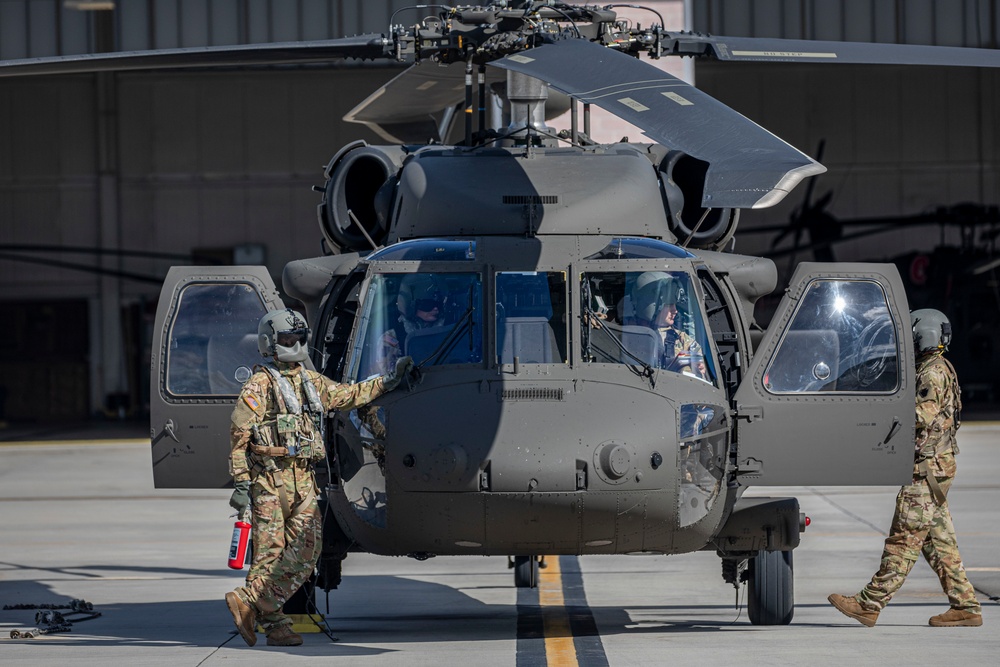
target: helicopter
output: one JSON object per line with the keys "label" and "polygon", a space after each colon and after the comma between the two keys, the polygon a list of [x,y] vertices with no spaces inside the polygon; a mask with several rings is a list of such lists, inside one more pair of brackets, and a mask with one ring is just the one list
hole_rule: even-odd
{"label": "helicopter", "polygon": [[[310,364],[337,382],[357,382],[381,373],[394,353],[413,356],[418,371],[368,411],[328,415],[325,434],[330,456],[316,471],[324,494],[324,547],[316,573],[319,588],[336,588],[346,555],[358,551],[394,556],[501,555],[511,556],[516,587],[534,587],[542,555],[715,553],[727,583],[747,582],[749,619],[755,625],[788,624],[794,612],[792,555],[808,522],[795,498],[746,496],[752,486],[903,484],[912,468],[914,375],[907,295],[893,263],[799,263],[766,330],[754,321],[754,304],[778,288],[774,261],[731,252],[741,210],[774,206],[805,178],[825,172],[821,164],[699,90],[639,59],[675,56],[742,61],[1000,66],[1000,52],[976,49],[724,37],[632,25],[608,7],[529,2],[494,2],[486,6],[442,7],[410,26],[394,24],[386,33],[312,42],[162,50],[0,62],[0,76],[88,71],[320,62],[343,59],[400,61],[411,66],[347,113],[388,142],[378,147],[359,140],[340,149],[325,167],[317,212],[325,253],[285,265],[283,291],[301,303],[312,331]],[[228,425],[234,399],[260,359],[255,328],[265,311],[286,307],[265,266],[173,267],[165,279],[156,315],[151,363],[151,453],[156,487],[227,487]],[[588,136],[592,104],[640,127],[649,142],[598,144]],[[568,97],[572,127],[560,132],[548,127],[550,90]],[[407,329],[402,320],[436,310],[433,326]]]}

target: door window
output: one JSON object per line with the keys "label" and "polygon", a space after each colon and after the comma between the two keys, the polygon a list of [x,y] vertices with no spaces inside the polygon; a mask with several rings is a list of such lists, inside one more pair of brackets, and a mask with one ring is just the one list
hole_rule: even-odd
{"label": "door window", "polygon": [[173,396],[236,396],[250,375],[253,365],[262,361],[257,344],[257,330],[259,322],[266,312],[266,308],[256,289],[248,283],[193,283],[183,287],[179,293],[177,309],[170,328],[166,364],[166,391]]}
{"label": "door window", "polygon": [[701,312],[693,295],[690,277],[685,272],[647,271],[643,272],[593,272],[583,274],[581,294],[584,313],[581,319],[581,340],[584,361],[645,366],[654,369],[670,371],[713,383],[717,374]]}
{"label": "door window", "polygon": [[884,290],[877,282],[860,280],[840,280],[818,279],[809,284],[793,317],[767,368],[764,378],[764,388],[775,394],[848,392],[892,393],[897,390],[899,379],[899,351],[894,326]]}
{"label": "door window", "polygon": [[496,277],[496,357],[499,364],[513,364],[516,357],[519,363],[562,363],[566,361],[566,277],[564,272],[497,272]]}

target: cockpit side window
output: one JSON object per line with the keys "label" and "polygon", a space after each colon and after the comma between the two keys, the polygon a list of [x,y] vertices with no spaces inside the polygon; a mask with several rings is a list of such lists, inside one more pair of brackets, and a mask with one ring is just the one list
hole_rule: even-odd
{"label": "cockpit side window", "polygon": [[177,308],[169,335],[169,345],[166,358],[166,391],[173,396],[234,396],[239,394],[242,385],[250,376],[253,365],[263,362],[257,346],[257,326],[266,309],[257,291],[252,285],[244,283],[191,283],[180,291]]}
{"label": "cockpit side window", "polygon": [[764,388],[773,393],[892,393],[897,390],[899,379],[899,347],[885,292],[877,282],[862,280],[814,280],[807,287],[799,305],[765,372]]}
{"label": "cockpit side window", "polygon": [[392,372],[397,358],[410,355],[418,366],[482,363],[482,288],[480,275],[476,273],[421,273],[377,273],[372,276],[365,298],[355,344],[349,366],[352,378],[363,379]]}
{"label": "cockpit side window", "polygon": [[566,361],[566,275],[562,272],[533,272],[497,272],[496,277],[496,357],[499,364],[513,364],[516,357],[519,363],[562,363]]}
{"label": "cockpit side window", "polygon": [[700,308],[694,300],[690,277],[685,272],[648,271],[644,272],[599,272],[585,273],[582,278],[581,293],[583,312],[581,338],[584,361],[591,362],[647,366],[653,369],[673,371],[714,384],[717,373]]}

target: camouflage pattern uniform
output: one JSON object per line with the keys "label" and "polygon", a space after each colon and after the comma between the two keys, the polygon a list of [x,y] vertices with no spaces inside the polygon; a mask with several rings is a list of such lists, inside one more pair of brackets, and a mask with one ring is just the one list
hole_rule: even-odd
{"label": "camouflage pattern uniform", "polygon": [[674,327],[666,327],[657,329],[664,343],[664,356],[668,364],[679,355],[688,353],[694,341],[692,337],[686,333]]}
{"label": "camouflage pattern uniform", "polygon": [[854,597],[866,611],[881,611],[900,587],[921,553],[938,576],[952,608],[976,614],[982,613],[973,588],[968,580],[959,554],[955,533],[946,498],[956,472],[955,455],[958,451],[955,435],[958,428],[961,407],[960,390],[953,367],[938,351],[921,356],[917,363],[915,463],[912,483],[902,487],[897,497],[890,533],[886,540],[879,570],[865,588]]}
{"label": "camouflage pattern uniform", "polygon": [[703,353],[700,344],[690,335],[674,327],[659,328],[658,330],[664,343],[664,352],[662,367],[681,372],[687,375],[703,379],[707,379],[704,369],[694,367],[694,356],[704,360]]}
{"label": "camouflage pattern uniform", "polygon": [[[323,438],[314,420],[325,415],[311,415],[308,393],[303,391],[303,374],[314,385],[323,411],[347,410],[366,405],[384,393],[383,377],[352,385],[341,385],[314,371],[305,369],[298,363],[275,362],[277,371],[291,383],[302,410],[302,416],[291,415],[271,373],[261,368],[244,384],[232,415],[230,470],[235,482],[251,480],[253,560],[244,585],[234,592],[256,611],[258,620],[266,632],[293,621],[281,611],[285,602],[308,578],[313,571],[322,547],[322,523],[317,500],[317,490],[312,464],[326,456]],[[288,444],[296,444],[299,450],[295,456],[288,456]],[[254,426],[262,442],[256,439]]]}

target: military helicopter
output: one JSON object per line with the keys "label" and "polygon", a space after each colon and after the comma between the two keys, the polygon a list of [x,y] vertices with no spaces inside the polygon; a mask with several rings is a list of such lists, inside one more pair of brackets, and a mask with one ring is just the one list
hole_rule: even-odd
{"label": "military helicopter", "polygon": [[[824,166],[700,91],[638,59],[683,56],[724,60],[1000,66],[1000,52],[970,49],[721,37],[631,25],[607,7],[531,2],[494,2],[486,6],[440,7],[413,26],[393,25],[387,33],[316,42],[123,53],[0,63],[5,75],[363,59],[397,60],[413,64],[347,115],[375,130],[388,145],[348,144],[328,162],[318,210],[325,254],[288,263],[281,278],[285,292],[302,303],[313,333],[311,363],[336,381],[355,382],[380,373],[395,353],[413,356],[419,370],[404,387],[377,400],[370,414],[333,414],[327,423],[329,461],[318,470],[327,508],[318,584],[329,591],[340,581],[341,561],[351,551],[400,556],[503,555],[512,557],[516,587],[535,586],[541,555],[715,552],[727,583],[748,582],[749,620],[758,625],[789,624],[794,612],[792,553],[807,522],[795,498],[745,496],[751,486],[901,484],[912,468],[913,353],[905,288],[893,264],[801,263],[766,331],[754,322],[754,303],[778,286],[773,261],[728,252],[742,209],[771,206]],[[228,423],[234,397],[259,359],[255,326],[265,311],[284,306],[265,267],[187,267],[172,267],[164,283],[156,319],[152,364],[151,442],[155,486],[220,488],[227,485]],[[589,137],[589,105],[596,105],[642,128],[650,143],[595,144]],[[571,128],[559,134],[545,124],[550,88],[571,98]]]}

